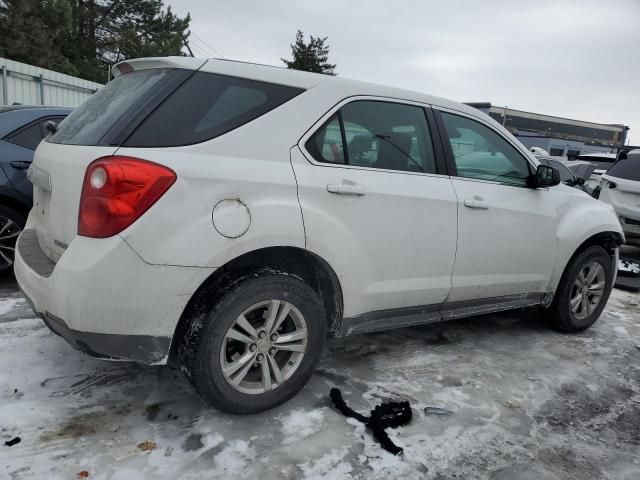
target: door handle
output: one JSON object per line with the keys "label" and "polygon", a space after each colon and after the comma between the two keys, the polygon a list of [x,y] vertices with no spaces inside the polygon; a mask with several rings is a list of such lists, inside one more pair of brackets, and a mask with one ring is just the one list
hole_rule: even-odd
{"label": "door handle", "polygon": [[23,171],[28,169],[32,162],[30,161],[11,161],[10,164],[15,169]]}
{"label": "door handle", "polygon": [[471,208],[474,209],[488,209],[489,207],[487,203],[481,198],[479,197],[474,197],[470,199],[465,199],[463,203],[464,203],[465,207]]}
{"label": "door handle", "polygon": [[361,185],[353,183],[343,183],[337,184],[327,184],[327,191],[330,193],[342,195],[346,195],[363,196],[366,192],[365,188]]}

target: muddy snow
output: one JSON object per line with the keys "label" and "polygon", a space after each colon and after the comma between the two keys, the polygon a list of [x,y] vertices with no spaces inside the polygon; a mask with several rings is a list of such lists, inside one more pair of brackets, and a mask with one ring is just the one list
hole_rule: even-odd
{"label": "muddy snow", "polygon": [[[562,335],[547,329],[534,311],[523,311],[329,341],[327,353],[308,386],[290,402],[274,410],[253,416],[233,416],[219,413],[203,404],[176,369],[97,361],[75,351],[33,317],[21,296],[9,288],[0,300],[0,479],[189,479],[242,478],[373,479],[380,478],[475,479],[640,479],[640,295],[615,290],[601,320],[591,329],[579,335]],[[350,406],[363,413],[386,400],[410,400],[414,415],[411,424],[388,432],[395,443],[405,449],[399,458],[383,451],[360,423],[344,418],[331,407],[327,396],[331,387],[339,387]],[[450,415],[425,414],[425,407],[439,407],[453,411]],[[22,441],[10,447],[4,443],[17,437]]]}

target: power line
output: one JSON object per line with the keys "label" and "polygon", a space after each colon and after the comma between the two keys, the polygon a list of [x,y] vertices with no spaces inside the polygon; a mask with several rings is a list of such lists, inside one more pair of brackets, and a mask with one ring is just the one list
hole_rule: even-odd
{"label": "power line", "polygon": [[206,47],[195,41],[195,37],[190,40],[192,46],[198,49],[205,54],[206,57],[214,57],[217,55],[208,49]]}
{"label": "power line", "polygon": [[222,58],[226,58],[225,56],[218,51],[212,47],[195,33],[196,32],[190,31],[191,34],[210,50]]}
{"label": "power line", "polygon": [[192,44],[191,47],[193,50],[197,55],[199,57],[209,58],[211,56],[206,52],[205,52],[194,44]]}

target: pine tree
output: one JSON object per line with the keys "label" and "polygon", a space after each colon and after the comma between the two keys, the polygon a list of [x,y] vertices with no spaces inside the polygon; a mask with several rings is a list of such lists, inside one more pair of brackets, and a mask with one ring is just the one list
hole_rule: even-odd
{"label": "pine tree", "polygon": [[108,68],[114,63],[131,58],[153,56],[182,55],[183,38],[187,38],[190,19],[189,13],[183,18],[174,14],[169,6],[165,9],[162,0],[0,0],[0,56],[73,75],[102,83],[106,81]]}
{"label": "pine tree", "polygon": [[76,71],[70,62],[60,53],[60,44],[65,41],[65,33],[70,26],[71,12],[67,0],[5,0],[0,3],[0,56],[75,75]]}
{"label": "pine tree", "polygon": [[298,30],[296,36],[295,44],[291,44],[292,56],[292,60],[280,59],[286,64],[287,68],[331,75],[337,75],[334,71],[336,65],[328,63],[329,51],[329,46],[325,44],[327,37],[322,38],[311,36],[309,42],[305,43],[303,31]]}

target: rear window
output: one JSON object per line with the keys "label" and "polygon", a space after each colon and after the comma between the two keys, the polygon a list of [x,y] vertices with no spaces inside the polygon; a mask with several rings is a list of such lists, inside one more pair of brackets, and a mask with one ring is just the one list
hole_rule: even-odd
{"label": "rear window", "polygon": [[303,90],[299,88],[210,73],[198,72],[192,76],[151,113],[125,141],[124,146],[135,147],[164,147],[186,145],[202,142],[219,136],[243,125],[261,116],[300,94]]}
{"label": "rear window", "polygon": [[60,123],[57,132],[46,139],[50,142],[63,144],[84,145],[97,145],[114,124],[148,92],[167,74],[168,69],[150,69],[136,71],[119,76],[102,88]]}
{"label": "rear window", "polygon": [[640,154],[632,154],[624,158],[619,160],[608,170],[607,174],[614,177],[624,179],[635,181],[640,181]]}

